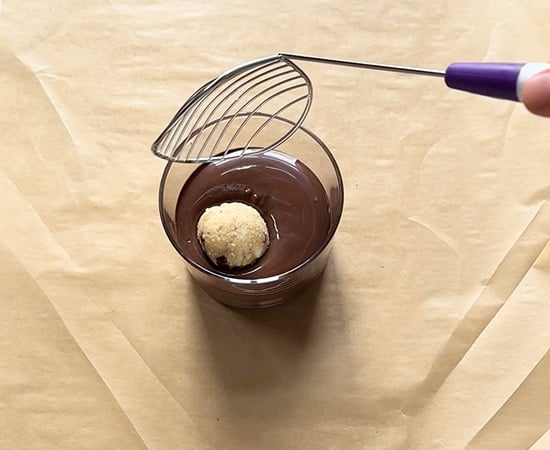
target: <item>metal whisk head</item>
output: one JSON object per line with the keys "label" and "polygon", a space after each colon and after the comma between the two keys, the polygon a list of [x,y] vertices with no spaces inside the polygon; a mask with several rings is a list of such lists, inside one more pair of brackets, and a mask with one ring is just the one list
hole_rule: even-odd
{"label": "metal whisk head", "polygon": [[[312,99],[312,84],[306,74],[296,65],[282,54],[253,61],[236,67],[202,86],[183,105],[166,128],[153,144],[152,149],[157,156],[173,161],[198,163],[214,161],[243,155],[244,153],[265,151],[274,148],[289,138],[302,123],[308,113]],[[281,117],[285,120],[273,120]]]}

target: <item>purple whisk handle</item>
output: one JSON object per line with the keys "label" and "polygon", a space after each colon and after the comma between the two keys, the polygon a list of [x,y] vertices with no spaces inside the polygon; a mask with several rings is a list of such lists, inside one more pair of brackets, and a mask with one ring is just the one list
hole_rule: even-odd
{"label": "purple whisk handle", "polygon": [[497,98],[518,101],[516,85],[520,71],[524,64],[516,63],[453,63],[447,67],[445,75],[445,81],[448,87],[455,89]]}
{"label": "purple whisk handle", "polygon": [[449,64],[445,72],[445,81],[448,87],[481,95],[502,99],[517,101],[521,101],[521,92],[525,81],[537,73],[550,68],[550,64],[540,63],[505,63],[461,62]]}

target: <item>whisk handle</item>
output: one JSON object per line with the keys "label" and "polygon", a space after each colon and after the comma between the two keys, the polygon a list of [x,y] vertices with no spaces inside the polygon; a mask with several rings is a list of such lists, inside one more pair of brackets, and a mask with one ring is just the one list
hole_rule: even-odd
{"label": "whisk handle", "polygon": [[550,68],[550,64],[542,63],[515,63],[459,62],[450,64],[445,71],[445,83],[451,88],[491,97],[515,101],[521,101],[521,95],[524,84],[529,78],[542,71]]}

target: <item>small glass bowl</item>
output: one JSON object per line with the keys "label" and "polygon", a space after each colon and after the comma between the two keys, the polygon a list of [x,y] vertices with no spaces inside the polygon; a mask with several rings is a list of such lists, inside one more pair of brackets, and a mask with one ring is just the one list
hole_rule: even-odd
{"label": "small glass bowl", "polygon": [[[194,164],[168,162],[162,175],[159,192],[159,205],[161,220],[165,231],[172,244],[185,261],[188,270],[195,281],[214,299],[229,306],[251,308],[269,307],[296,297],[308,288],[315,279],[320,276],[325,267],[333,239],[341,218],[344,198],[342,177],[334,157],[320,138],[304,127],[299,127],[290,138],[278,146],[276,150],[286,154],[302,162],[315,174],[325,190],[329,206],[330,226],[322,243],[311,256],[291,269],[268,277],[250,279],[215,271],[210,267],[191,258],[177,239],[178,224],[176,218],[176,210],[180,193],[188,178],[200,165]],[[273,121],[280,121],[288,127],[288,120],[276,116]],[[258,120],[265,122],[265,118],[260,116]]]}

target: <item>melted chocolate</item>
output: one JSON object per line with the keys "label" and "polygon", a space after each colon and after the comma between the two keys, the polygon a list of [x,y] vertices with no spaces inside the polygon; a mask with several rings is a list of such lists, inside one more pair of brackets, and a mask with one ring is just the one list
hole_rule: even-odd
{"label": "melted chocolate", "polygon": [[[260,155],[251,155],[200,166],[190,177],[181,190],[176,211],[177,238],[180,246],[188,258],[202,266],[218,272],[249,279],[268,277],[286,272],[301,264],[314,254],[327,240],[331,222],[328,199],[322,184],[312,171],[302,163],[282,153],[271,151]],[[230,201],[240,201],[248,204],[259,210],[267,224],[270,236],[270,246],[266,252],[256,263],[239,270],[222,269],[213,265],[202,251],[196,235],[196,228],[199,217],[207,207]]]}

